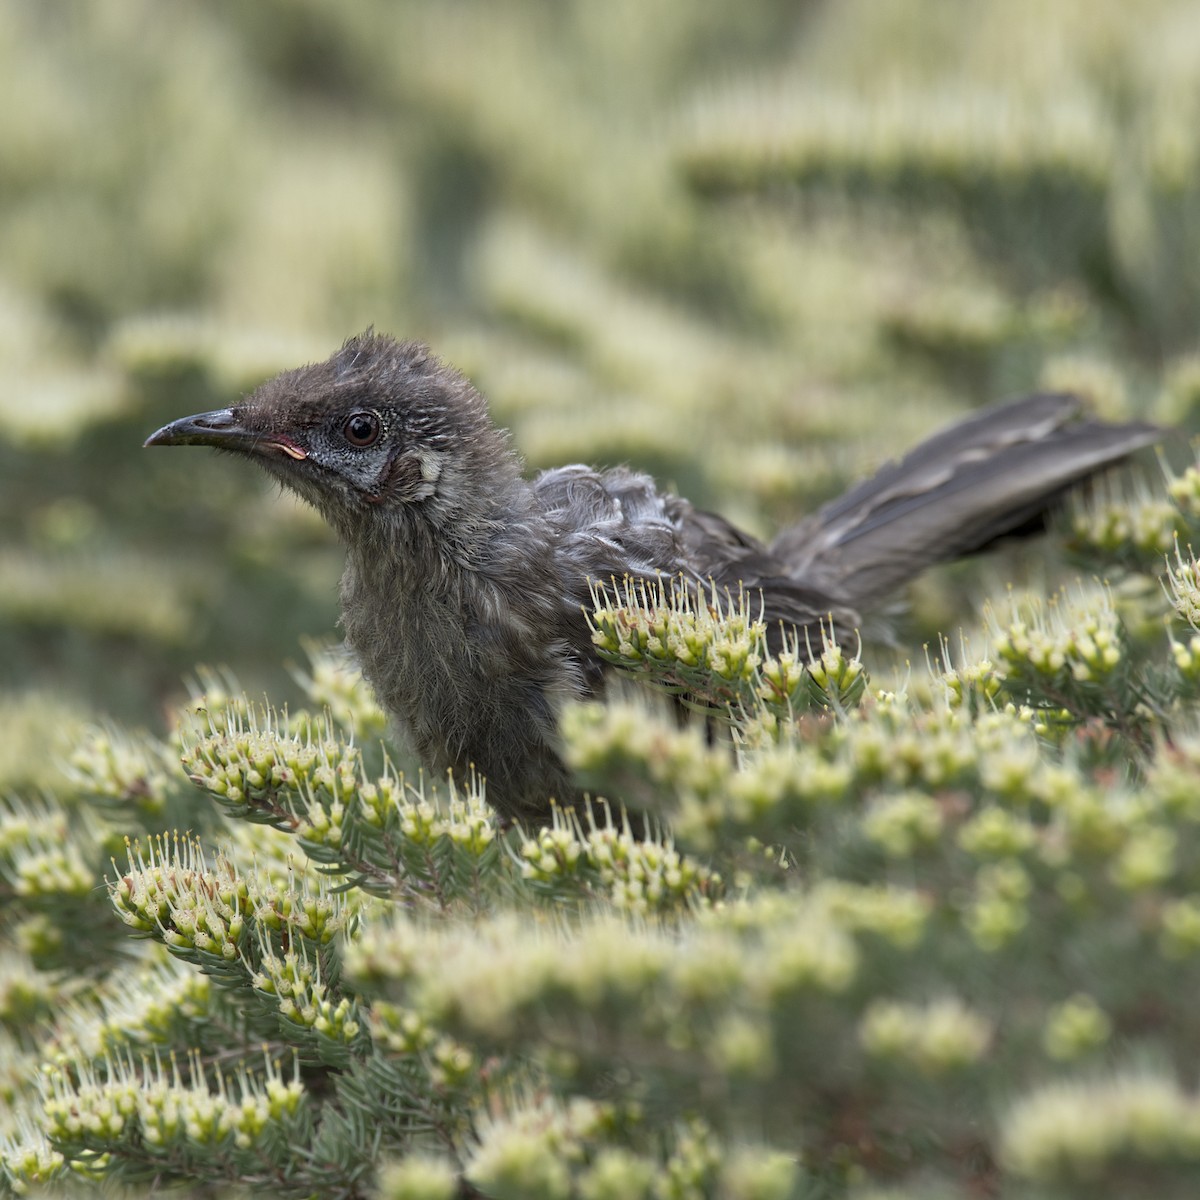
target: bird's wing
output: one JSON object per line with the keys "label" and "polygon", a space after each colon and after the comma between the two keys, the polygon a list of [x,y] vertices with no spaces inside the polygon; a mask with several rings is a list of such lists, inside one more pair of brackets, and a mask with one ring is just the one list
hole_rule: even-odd
{"label": "bird's wing", "polygon": [[533,480],[533,491],[540,506],[558,528],[562,550],[570,562],[595,580],[627,575],[653,577],[659,574],[673,574],[686,567],[678,526],[668,501],[675,499],[659,494],[651,477],[621,467],[602,471],[580,465],[550,469]]}
{"label": "bird's wing", "polygon": [[817,586],[787,576],[785,564],[758,540],[719,515],[695,508],[687,501],[670,493],[659,493],[650,477],[621,468],[599,472],[579,465],[548,471],[534,481],[535,493],[545,510],[559,521],[563,534],[563,553],[576,568],[581,562],[588,578],[602,583],[611,578],[680,578],[702,596],[712,587],[735,598],[745,592],[752,611],[766,621],[771,648],[782,648],[785,633],[798,632],[803,650],[805,633],[819,651],[821,623],[832,623],[839,632],[853,631],[861,622],[860,614]]}

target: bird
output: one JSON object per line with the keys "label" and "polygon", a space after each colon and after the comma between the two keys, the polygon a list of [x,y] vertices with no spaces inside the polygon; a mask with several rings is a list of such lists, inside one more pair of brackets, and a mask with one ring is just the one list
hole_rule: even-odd
{"label": "bird", "polygon": [[249,458],[319,511],[347,548],[339,599],[343,632],[376,696],[428,771],[483,778],[486,799],[506,823],[544,821],[553,808],[583,801],[562,755],[558,723],[565,704],[603,695],[608,668],[596,651],[586,613],[596,581],[661,580],[756,596],[774,644],[808,645],[823,621],[842,631],[860,627],[866,615],[894,602],[906,583],[929,565],[971,554],[1005,537],[1034,530],[1070,487],[1161,438],[1161,429],[1145,422],[1108,423],[1087,415],[1079,396],[1047,392],[980,410],[935,434],[768,542],[656,485],[650,476],[629,467],[560,466],[528,477],[508,434],[491,419],[486,400],[466,376],[422,344],[367,329],[323,361],[282,372],[231,407],[181,418],[152,433],[145,446],[202,444]]}

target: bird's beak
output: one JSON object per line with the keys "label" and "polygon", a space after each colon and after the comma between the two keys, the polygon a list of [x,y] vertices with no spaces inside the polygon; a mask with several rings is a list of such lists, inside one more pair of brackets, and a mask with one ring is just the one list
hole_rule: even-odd
{"label": "bird's beak", "polygon": [[205,445],[248,453],[281,452],[296,460],[307,458],[307,452],[290,439],[245,428],[231,409],[223,409],[182,418],[163,427],[146,439],[144,446],[173,445]]}

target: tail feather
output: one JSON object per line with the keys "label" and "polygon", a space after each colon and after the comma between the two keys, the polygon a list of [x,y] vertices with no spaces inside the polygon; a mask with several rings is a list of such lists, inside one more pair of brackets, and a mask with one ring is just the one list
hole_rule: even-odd
{"label": "tail feather", "polygon": [[796,526],[783,531],[770,546],[792,576],[817,584],[856,606],[871,607],[930,564],[971,554],[999,538],[1028,528],[1072,485],[1160,439],[1162,431],[1149,423],[1110,424],[1080,417],[1083,406],[1076,396],[1046,393],[988,409],[938,433]]}

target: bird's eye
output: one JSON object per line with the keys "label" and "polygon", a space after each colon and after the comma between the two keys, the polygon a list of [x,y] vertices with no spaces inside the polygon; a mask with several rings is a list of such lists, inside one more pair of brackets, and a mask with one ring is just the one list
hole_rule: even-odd
{"label": "bird's eye", "polygon": [[371,412],[362,411],[354,413],[348,417],[343,428],[343,432],[346,439],[352,446],[359,448],[368,447],[377,441],[381,432],[381,423],[379,417]]}

